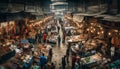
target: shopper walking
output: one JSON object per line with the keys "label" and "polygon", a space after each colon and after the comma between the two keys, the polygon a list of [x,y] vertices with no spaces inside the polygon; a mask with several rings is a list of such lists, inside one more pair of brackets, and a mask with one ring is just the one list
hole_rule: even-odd
{"label": "shopper walking", "polygon": [[59,34],[58,37],[58,47],[60,47],[61,38]]}
{"label": "shopper walking", "polygon": [[65,57],[66,56],[62,57],[62,69],[65,69],[66,63]]}
{"label": "shopper walking", "polygon": [[47,63],[47,58],[44,54],[44,52],[41,57],[40,55],[40,63],[41,69],[45,69],[44,68]]}
{"label": "shopper walking", "polygon": [[38,31],[35,35],[35,42],[38,43],[39,36]]}
{"label": "shopper walking", "polygon": [[66,60],[68,64],[69,62],[69,48],[67,48],[66,53]]}
{"label": "shopper walking", "polygon": [[46,43],[47,35],[45,32],[43,35],[43,39],[44,43]]}
{"label": "shopper walking", "polygon": [[73,54],[72,59],[72,69],[74,69],[76,60],[77,60],[76,55],[77,54]]}
{"label": "shopper walking", "polygon": [[53,52],[52,51],[52,47],[49,51],[49,60],[51,63]]}
{"label": "shopper walking", "polygon": [[105,46],[102,46],[101,50],[103,55],[107,55],[106,54]]}
{"label": "shopper walking", "polygon": [[66,32],[67,31],[63,30],[63,41],[61,42],[65,43],[66,37]]}
{"label": "shopper walking", "polygon": [[58,30],[58,34],[60,29],[60,28],[61,27],[57,26]]}
{"label": "shopper walking", "polygon": [[51,68],[49,69],[55,69],[55,66],[53,62],[51,64]]}
{"label": "shopper walking", "polygon": [[110,49],[111,53],[111,57],[113,60],[115,52],[115,47],[112,45]]}
{"label": "shopper walking", "polygon": [[42,41],[41,42],[42,38],[42,34],[40,30],[39,35],[39,40],[38,40],[40,44]]}

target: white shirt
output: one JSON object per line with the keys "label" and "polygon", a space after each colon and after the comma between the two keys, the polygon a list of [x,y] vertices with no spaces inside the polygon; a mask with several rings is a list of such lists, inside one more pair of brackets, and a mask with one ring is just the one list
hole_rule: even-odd
{"label": "white shirt", "polygon": [[114,52],[115,51],[115,47],[111,47],[111,52]]}
{"label": "white shirt", "polygon": [[114,56],[115,51],[115,47],[111,47],[110,51],[111,49],[111,56]]}

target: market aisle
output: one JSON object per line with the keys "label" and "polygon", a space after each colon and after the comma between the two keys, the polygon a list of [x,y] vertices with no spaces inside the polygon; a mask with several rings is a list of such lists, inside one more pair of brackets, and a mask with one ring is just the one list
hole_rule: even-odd
{"label": "market aisle", "polygon": [[[57,42],[57,46],[53,47],[53,56],[52,60],[55,64],[56,65],[56,69],[61,69],[62,57],[65,55],[66,51],[66,45],[65,47],[62,43],[62,38],[61,41],[61,45],[59,49],[58,44]],[[59,27],[60,25],[60,30],[59,34],[61,38],[63,37],[62,32],[61,26],[58,22]]]}
{"label": "market aisle", "polygon": [[[57,69],[62,69],[61,65],[62,67],[61,63],[62,65],[62,58],[66,53],[67,46],[62,43],[63,32],[62,31],[61,26],[58,22],[58,24],[60,27],[59,36],[60,34],[61,40],[61,45],[59,49],[58,44],[59,43],[55,44],[57,45],[52,48],[53,50],[53,55],[52,62],[55,64],[56,68]],[[39,44],[36,44],[35,46],[37,49],[39,45],[40,46]],[[68,67],[67,65],[67,68],[68,69],[71,69],[69,68]]]}

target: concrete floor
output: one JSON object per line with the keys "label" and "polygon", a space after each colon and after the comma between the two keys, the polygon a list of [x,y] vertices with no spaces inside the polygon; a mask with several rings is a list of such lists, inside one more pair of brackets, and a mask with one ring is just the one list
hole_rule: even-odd
{"label": "concrete floor", "polygon": [[[62,43],[62,39],[61,39],[61,44],[60,47],[58,47],[58,42],[55,47],[53,47],[53,58],[52,58],[52,62],[54,62],[55,66],[56,66],[56,69],[62,69],[61,64],[62,63],[62,57],[66,54],[66,49],[67,49],[67,46],[64,44]],[[59,23],[58,24],[60,26],[60,31],[59,34],[61,38],[64,36],[62,35],[61,25]],[[70,69],[71,65],[70,63],[66,65],[66,69]],[[72,62],[70,61],[70,62]],[[70,60],[70,59],[69,59]]]}

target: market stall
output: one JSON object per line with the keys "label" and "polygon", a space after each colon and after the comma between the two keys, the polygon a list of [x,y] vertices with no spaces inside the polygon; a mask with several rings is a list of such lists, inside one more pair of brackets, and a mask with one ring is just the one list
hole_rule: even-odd
{"label": "market stall", "polygon": [[51,36],[47,38],[47,43],[49,43],[56,44],[57,42],[57,37],[59,36],[55,35],[51,35]]}
{"label": "market stall", "polygon": [[87,34],[82,34],[80,35],[75,35],[66,37],[68,43],[74,43],[82,41],[85,41],[87,38]]}
{"label": "market stall", "polygon": [[[76,54],[80,56],[81,58],[82,63],[84,63],[82,67],[88,67],[86,68],[82,68],[85,69],[89,69],[93,67],[98,67],[103,64],[104,67],[104,63],[106,67],[107,65],[105,64],[111,60],[112,59],[107,57],[111,57],[107,54],[110,54],[110,48],[108,48],[112,45],[115,46],[116,49],[114,50],[116,51],[115,55],[115,59],[120,59],[117,57],[118,56],[119,50],[118,52],[119,44],[119,30],[117,28],[111,29],[111,27],[102,25],[102,24],[98,22],[99,19],[93,17],[95,16],[85,16],[85,20],[84,18],[83,21],[79,22],[75,22],[73,19],[73,17],[69,16],[65,16],[67,20],[74,24],[73,26],[77,28],[77,33],[79,33],[78,36],[74,35],[73,37],[73,35],[68,37],[68,35],[66,38],[69,46],[70,46],[72,53],[72,55],[76,55]],[[85,37],[84,35],[81,37],[79,37],[83,34],[88,34]],[[117,55],[116,57],[116,52],[117,54]],[[111,25],[110,22],[109,24]],[[108,24],[107,22],[106,24]]]}
{"label": "market stall", "polygon": [[[15,49],[14,51],[10,51],[3,49],[5,50],[1,49],[0,52],[1,53],[2,53],[0,56],[0,64],[1,64],[7,61],[14,56],[15,56]],[[3,52],[4,52],[4,53],[3,54]]]}
{"label": "market stall", "polygon": [[77,35],[77,29],[75,27],[71,26],[67,27],[65,27],[66,36]]}
{"label": "market stall", "polygon": [[2,39],[0,39],[0,50],[1,48],[0,53],[0,63],[2,63],[8,60],[15,55],[15,50],[11,50],[10,47],[11,44],[14,43],[14,40]]}
{"label": "market stall", "polygon": [[[40,45],[39,48],[35,48],[34,45],[30,45],[35,43],[35,34],[36,36],[37,32],[42,31],[40,32],[45,31],[47,30],[45,30],[49,24],[50,26],[49,21],[52,20],[52,16],[48,16],[48,17],[43,18],[43,20],[41,20],[30,23],[28,21],[24,20],[13,21],[0,23],[0,50],[1,48],[0,53],[0,64],[4,64],[9,66],[9,67],[13,69],[14,67],[15,69],[14,64],[16,64],[22,69],[30,69],[31,65],[32,66],[34,59],[34,57],[37,58],[38,61],[40,56],[43,52],[48,58],[48,53],[50,48],[51,50],[51,46],[49,45]],[[54,31],[55,29],[56,28],[52,29]],[[43,29],[41,28],[42,26],[43,28]],[[29,20],[28,18],[27,20]],[[55,38],[56,40],[56,37]],[[50,40],[51,42],[51,39]],[[10,59],[11,58],[13,59]]]}
{"label": "market stall", "polygon": [[103,63],[106,64],[111,60],[107,60],[108,58],[103,57],[101,53],[97,53],[93,55],[87,57],[81,58],[81,60],[83,63],[83,69],[85,65],[86,68],[92,68],[98,66]]}
{"label": "market stall", "polygon": [[22,51],[26,51],[30,50],[30,44],[27,39],[22,39],[20,42],[21,45],[19,46],[24,50]]}
{"label": "market stall", "polygon": [[95,49],[99,46],[98,45],[102,43],[104,47],[105,46],[106,48],[107,44],[105,43],[106,42],[99,39],[89,39],[88,41],[84,43],[85,47],[85,50],[90,50]]}
{"label": "market stall", "polygon": [[34,56],[35,58],[33,59],[37,62],[39,62],[39,58],[41,54],[42,56],[43,52],[44,54],[48,59],[49,50],[53,47],[51,45],[47,44],[40,44],[39,47],[37,47],[34,51]]}

